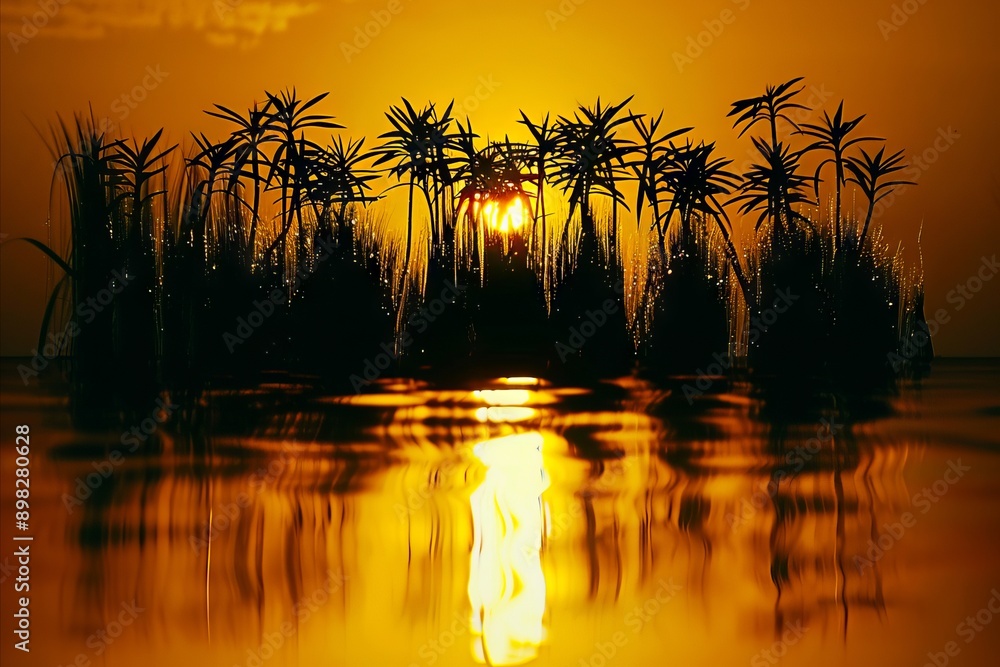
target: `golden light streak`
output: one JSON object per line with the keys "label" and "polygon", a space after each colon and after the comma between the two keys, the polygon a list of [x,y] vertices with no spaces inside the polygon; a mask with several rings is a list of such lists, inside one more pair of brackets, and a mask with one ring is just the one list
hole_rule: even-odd
{"label": "golden light streak", "polygon": [[533,377],[506,377],[500,379],[500,383],[510,386],[541,386],[541,379]]}
{"label": "golden light streak", "polygon": [[470,497],[474,531],[468,590],[471,607],[471,626],[474,637],[473,654],[477,662],[493,665],[520,665],[535,659],[540,645],[545,638],[544,616],[546,600],[546,584],[540,557],[544,524],[541,496],[550,483],[542,457],[543,436],[536,431],[484,441],[475,446],[474,455],[486,468],[486,476]]}
{"label": "golden light streak", "polygon": [[476,420],[482,423],[510,423],[529,420],[534,418],[539,414],[534,408],[513,406],[490,406],[476,409]]}
{"label": "golden light streak", "polygon": [[518,406],[525,405],[532,402],[532,396],[533,392],[521,389],[497,389],[493,390],[478,390],[474,392],[475,398],[489,405],[500,406]]}

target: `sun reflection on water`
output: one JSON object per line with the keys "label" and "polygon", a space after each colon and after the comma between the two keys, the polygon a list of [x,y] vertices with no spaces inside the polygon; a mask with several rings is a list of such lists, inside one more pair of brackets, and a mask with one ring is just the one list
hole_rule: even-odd
{"label": "sun reflection on water", "polygon": [[[69,664],[127,600],[148,610],[100,659],[108,666],[302,665],[535,665],[542,667],[600,663],[619,629],[629,640],[610,664],[740,665],[774,643],[790,622],[811,630],[782,660],[787,665],[886,665],[908,659],[901,649],[913,635],[934,636],[943,616],[968,614],[995,583],[996,535],[966,530],[968,525],[996,525],[1000,503],[971,477],[871,566],[857,562],[912,505],[913,494],[934,481],[959,456],[981,471],[997,468],[994,374],[966,372],[897,396],[793,399],[741,385],[710,393],[691,407],[677,388],[626,378],[590,387],[552,385],[544,379],[510,377],[440,388],[428,382],[386,381],[362,396],[313,395],[286,382],[250,387],[246,393],[206,392],[203,427],[160,431],[162,450],[127,456],[111,477],[70,512],[64,502],[120,438],[120,428],[102,434],[61,427],[66,402],[23,387],[11,366],[9,389],[27,418],[38,424],[37,518],[50,548],[36,555],[42,576],[31,590],[38,603],[60,613],[39,616],[39,664]],[[636,609],[659,603],[662,581],[682,583],[680,598],[637,624]],[[962,652],[967,664],[986,664],[998,641],[985,635]],[[807,458],[821,419],[849,423]],[[959,448],[941,436],[959,422],[969,443]],[[266,637],[284,638],[270,660],[259,658]],[[13,490],[0,500],[12,508]]]}
{"label": "sun reflection on water", "polygon": [[474,392],[474,397],[490,405],[499,406],[513,406],[526,405],[533,402],[533,392],[522,389],[494,389],[490,390],[478,390]]}
{"label": "sun reflection on water", "polygon": [[544,617],[546,598],[546,584],[540,557],[543,526],[541,495],[550,484],[542,453],[544,439],[540,433],[532,432],[493,439],[478,443],[474,449],[474,457],[486,467],[485,476],[470,498],[474,529],[474,536],[468,591],[472,609],[471,626],[474,634],[473,653],[477,662],[495,665],[519,665],[534,659],[545,636]]}

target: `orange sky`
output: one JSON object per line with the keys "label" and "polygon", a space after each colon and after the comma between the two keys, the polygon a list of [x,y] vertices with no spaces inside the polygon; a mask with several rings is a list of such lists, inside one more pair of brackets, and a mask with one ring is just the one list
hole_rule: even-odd
{"label": "orange sky", "polygon": [[[183,141],[191,129],[211,134],[221,126],[201,113],[216,102],[242,109],[268,91],[295,85],[305,95],[331,91],[324,110],[335,114],[353,136],[374,136],[385,130],[384,109],[403,95],[415,101],[456,99],[482,133],[519,135],[515,121],[521,108],[531,115],[571,112],[576,103],[635,95],[634,111],[665,112],[669,126],[696,126],[695,137],[718,141],[722,151],[743,163],[749,143],[738,141],[725,116],[731,101],[758,93],[764,85],[803,74],[832,111],[843,97],[849,114],[867,113],[865,132],[889,137],[891,149],[905,148],[911,158],[931,149],[942,131],[959,137],[920,174],[919,187],[903,193],[882,218],[888,238],[914,249],[921,220],[929,312],[945,307],[954,315],[935,340],[939,354],[1000,356],[1000,275],[957,312],[947,293],[979,272],[982,257],[1000,253],[1000,130],[995,122],[1000,95],[999,7],[982,1],[907,0],[894,12],[894,2],[863,0],[821,4],[775,0],[714,0],[700,3],[627,0],[465,0],[363,0],[320,2],[295,0],[70,0],[50,18],[42,12],[47,0],[1,0],[0,231],[8,237],[30,236],[45,239],[52,157],[33,127],[46,128],[57,116],[88,108],[140,136],[164,126],[173,141]],[[2,256],[2,355],[27,354],[35,341],[45,299],[47,262],[25,244],[4,245]],[[703,53],[679,65],[677,55],[713,27],[701,37]],[[385,25],[369,24],[370,44],[354,38],[377,16]],[[120,99],[145,82],[151,90],[138,90],[131,108]],[[35,15],[40,29],[26,28],[23,18]]]}

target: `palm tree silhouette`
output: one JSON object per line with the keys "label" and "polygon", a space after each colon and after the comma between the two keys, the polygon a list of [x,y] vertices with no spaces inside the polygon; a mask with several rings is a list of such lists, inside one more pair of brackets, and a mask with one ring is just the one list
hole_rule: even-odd
{"label": "palm tree silhouette", "polygon": [[316,154],[309,164],[310,178],[307,192],[309,200],[319,207],[317,218],[318,227],[317,232],[327,238],[337,237],[337,246],[352,251],[350,246],[353,242],[352,228],[347,215],[350,206],[356,204],[366,205],[379,199],[368,194],[372,190],[370,182],[378,178],[378,173],[362,167],[363,163],[373,157],[372,153],[363,152],[365,139],[344,141],[343,137],[333,137],[331,145]]}
{"label": "palm tree silhouette", "polygon": [[546,281],[546,290],[548,283],[549,253],[547,243],[547,219],[548,215],[546,207],[545,192],[551,162],[559,149],[558,137],[555,128],[550,122],[550,115],[547,113],[539,125],[532,122],[524,111],[520,111],[521,117],[519,123],[527,127],[533,141],[532,154],[532,159],[536,189],[534,219],[540,223],[541,256],[543,275]]}
{"label": "palm tree silhouette", "polygon": [[[559,147],[554,160],[556,172],[554,182],[569,194],[570,209],[563,235],[565,247],[568,237],[568,226],[578,208],[581,216],[581,248],[585,255],[596,249],[597,237],[591,204],[591,195],[600,194],[611,197],[613,207],[612,222],[611,265],[616,259],[617,206],[625,201],[617,186],[619,172],[626,167],[625,159],[632,150],[632,141],[617,138],[617,128],[632,121],[633,115],[618,116],[632,99],[632,96],[617,105],[603,106],[599,98],[593,110],[582,105],[572,119],[559,116],[555,131]],[[597,258],[586,258],[590,262]]]}
{"label": "palm tree silhouette", "polygon": [[863,250],[875,206],[878,202],[890,194],[896,187],[904,185],[915,185],[913,181],[901,180],[883,181],[886,177],[907,167],[903,160],[903,151],[898,151],[887,158],[884,156],[885,146],[873,157],[861,148],[861,157],[853,157],[848,159],[846,166],[852,175],[848,180],[858,185],[869,201],[866,218],[858,242],[858,251]]}
{"label": "palm tree silhouette", "polygon": [[843,111],[844,103],[842,100],[833,118],[824,110],[823,115],[823,124],[803,124],[797,132],[812,137],[818,140],[804,150],[807,152],[821,150],[831,153],[832,157],[826,158],[818,165],[815,175],[815,195],[818,201],[821,171],[831,162],[835,167],[836,177],[835,230],[833,242],[835,252],[840,247],[842,236],[841,228],[842,222],[842,187],[846,184],[845,163],[845,152],[851,147],[866,141],[879,141],[879,138],[866,136],[847,139],[851,132],[855,130],[865,115],[849,120],[844,120]]}
{"label": "palm tree silhouette", "polygon": [[457,159],[452,153],[458,136],[451,130],[455,120],[452,115],[455,101],[451,101],[442,113],[438,113],[436,106],[431,105],[433,124],[430,134],[430,148],[432,167],[428,176],[429,180],[425,187],[425,194],[430,197],[429,207],[432,236],[432,250],[444,252],[449,238],[447,231],[453,205],[453,189],[455,181],[452,171]]}
{"label": "palm tree silhouette", "polygon": [[131,145],[124,141],[119,143],[110,161],[115,172],[115,178],[112,182],[112,209],[119,212],[114,218],[120,220],[123,228],[118,230],[124,243],[124,270],[135,282],[134,287],[119,294],[120,309],[116,313],[115,323],[126,361],[135,365],[135,369],[152,366],[159,352],[158,343],[162,342],[158,329],[160,312],[157,307],[162,287],[157,280],[156,240],[159,236],[153,205],[155,199],[166,194],[166,188],[156,190],[154,183],[168,168],[166,157],[175,149],[176,145],[160,150],[159,143],[163,132],[162,128],[140,145],[134,139]]}
{"label": "palm tree silhouette", "polygon": [[256,241],[260,218],[260,205],[263,192],[267,187],[268,183],[262,170],[271,168],[272,162],[265,149],[266,145],[275,141],[278,137],[274,132],[274,119],[271,113],[272,102],[270,98],[262,107],[256,103],[247,112],[245,117],[230,109],[221,105],[215,105],[216,111],[205,111],[206,114],[236,124],[238,128],[231,134],[238,139],[234,163],[234,176],[238,179],[249,179],[253,190],[250,227],[247,244],[248,250],[248,268],[253,269],[256,261]]}
{"label": "palm tree silhouette", "polygon": [[779,232],[790,233],[795,219],[812,228],[811,221],[791,207],[795,204],[814,204],[804,192],[813,179],[799,173],[802,151],[791,152],[791,148],[780,143],[773,147],[755,137],[752,141],[764,159],[762,164],[754,164],[744,176],[744,181],[732,202],[743,202],[739,213],[744,214],[760,211],[754,228],[757,232],[766,220],[772,221],[772,247],[777,248],[782,237]]}
{"label": "palm tree silhouette", "polygon": [[658,236],[658,244],[661,256],[665,256],[665,238],[667,230],[661,212],[661,195],[664,191],[663,182],[670,151],[664,144],[694,128],[682,128],[657,137],[658,129],[662,122],[663,112],[647,123],[643,117],[635,117],[632,122],[642,142],[635,149],[636,159],[629,164],[637,182],[636,209],[637,226],[641,223],[643,209],[647,204],[651,206],[653,213],[653,220],[650,229],[656,229]]}
{"label": "palm tree silhouette", "polygon": [[165,194],[165,190],[149,190],[153,179],[166,171],[169,165],[165,161],[166,156],[175,149],[176,145],[156,153],[158,144],[163,132],[161,128],[149,140],[144,140],[141,146],[133,141],[132,147],[126,142],[117,143],[117,150],[110,160],[118,176],[112,206],[123,206],[127,223],[126,238],[132,237],[141,243],[154,238],[154,232],[149,226],[152,220],[147,207],[156,196]]}
{"label": "palm tree silhouette", "polygon": [[724,169],[733,161],[714,157],[715,143],[693,145],[689,140],[685,146],[678,148],[671,142],[665,156],[661,179],[662,189],[671,195],[671,204],[665,216],[664,234],[675,211],[679,214],[683,234],[690,238],[693,215],[698,213],[711,218],[715,221],[723,237],[725,250],[748,306],[754,307],[754,293],[744,271],[732,239],[731,222],[718,198],[738,188],[739,180],[737,175]]}
{"label": "palm tree silhouette", "polygon": [[733,103],[732,108],[727,117],[731,117],[738,114],[734,127],[745,125],[739,135],[741,137],[759,122],[767,122],[771,133],[771,146],[775,148],[778,144],[777,127],[777,121],[782,119],[798,131],[799,125],[787,115],[794,109],[810,111],[807,107],[792,101],[805,87],[792,90],[795,85],[802,81],[804,77],[798,77],[777,86],[766,86],[764,94],[758,97],[743,99]]}
{"label": "palm tree silhouette", "polygon": [[308,162],[312,153],[322,151],[319,145],[305,138],[304,131],[308,129],[343,129],[342,125],[332,122],[332,116],[321,114],[306,114],[310,109],[327,97],[327,92],[304,102],[298,98],[296,91],[292,89],[277,95],[267,93],[271,106],[271,121],[276,134],[277,147],[271,161],[267,182],[275,182],[280,194],[280,205],[281,231],[265,253],[265,259],[278,250],[279,267],[284,267],[286,239],[293,223],[297,223],[300,261],[305,259],[305,236],[303,232],[303,211],[308,180]]}
{"label": "palm tree silhouette", "polygon": [[[226,246],[232,233],[242,236],[242,226],[233,225],[231,230],[224,220],[223,235],[216,229],[210,234],[207,227],[212,209],[214,195],[219,194],[236,199],[239,205],[243,203],[240,197],[238,173],[234,167],[233,160],[239,144],[239,137],[231,136],[218,143],[213,143],[203,134],[199,136],[192,134],[199,152],[186,161],[188,170],[195,172],[193,190],[189,204],[190,208],[189,222],[196,224],[198,231],[194,236],[196,243],[206,245],[202,250],[209,248],[220,249]],[[237,251],[242,261],[242,253],[247,247],[240,238]]]}
{"label": "palm tree silhouette", "polygon": [[745,213],[755,210],[762,212],[756,226],[758,231],[765,218],[772,222],[772,245],[776,247],[780,240],[779,230],[790,231],[796,218],[811,227],[808,219],[792,210],[791,205],[797,203],[812,203],[800,193],[806,179],[797,174],[802,151],[793,152],[778,140],[777,124],[779,120],[785,121],[796,130],[800,130],[799,126],[788,114],[793,110],[810,110],[794,100],[804,87],[794,88],[803,78],[798,77],[777,86],[767,86],[763,95],[734,102],[728,117],[737,116],[733,128],[741,126],[740,138],[760,122],[768,123],[770,133],[770,144],[756,137],[751,138],[765,164],[754,164],[744,177],[743,194],[735,200],[747,200],[741,211]]}
{"label": "palm tree silhouette", "polygon": [[[415,190],[419,187],[428,203],[428,214],[434,228],[434,213],[428,186],[441,171],[439,162],[444,141],[433,105],[429,105],[418,112],[407,99],[402,98],[403,107],[393,105],[385,115],[394,129],[379,136],[385,142],[374,152],[379,156],[373,167],[391,163],[388,173],[396,178],[400,185],[407,184],[408,196],[407,229],[404,260],[404,275],[409,272],[412,252],[414,201]],[[446,116],[450,119],[450,111]]]}

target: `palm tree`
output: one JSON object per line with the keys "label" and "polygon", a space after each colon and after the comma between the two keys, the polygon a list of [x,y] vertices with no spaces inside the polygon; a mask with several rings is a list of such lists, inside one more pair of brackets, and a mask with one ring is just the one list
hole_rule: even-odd
{"label": "palm tree", "polygon": [[845,163],[845,152],[853,146],[866,141],[877,141],[881,139],[867,136],[847,139],[851,132],[855,130],[865,115],[849,120],[844,120],[843,111],[844,103],[842,100],[832,120],[827,112],[823,111],[823,124],[803,124],[798,133],[813,137],[818,140],[805,149],[805,153],[815,150],[828,151],[833,156],[823,160],[817,167],[815,175],[815,197],[819,198],[820,175],[825,166],[832,163],[835,167],[836,175],[835,230],[834,239],[834,252],[840,246],[842,235],[841,229],[842,221],[842,187],[846,184]]}
{"label": "palm tree", "polygon": [[[679,212],[683,233],[690,234],[692,217],[696,212],[712,218],[716,223],[723,237],[725,250],[748,306],[754,306],[753,291],[744,271],[732,239],[731,221],[717,197],[729,193],[738,187],[739,180],[737,174],[724,170],[733,160],[712,157],[715,150],[715,143],[693,146],[690,141],[685,146],[678,148],[671,141],[661,172],[662,189],[671,194],[671,205],[665,216],[664,236],[674,212]],[[661,237],[661,252],[663,249],[663,242]]]}
{"label": "palm tree", "polygon": [[[374,171],[362,167],[363,163],[372,158],[374,154],[363,151],[365,139],[356,141],[348,139],[345,144],[343,137],[334,137],[328,147],[314,155],[308,166],[310,173],[307,196],[311,203],[317,207],[317,233],[326,237],[333,237],[335,231],[339,246],[345,247],[354,241],[347,218],[349,206],[356,204],[366,205],[379,199],[368,194],[371,189],[370,182],[379,176]],[[331,227],[336,224],[336,230]]]}
{"label": "palm tree", "polygon": [[[734,102],[727,117],[737,116],[733,128],[741,126],[740,138],[760,122],[768,123],[770,133],[770,144],[756,137],[751,139],[764,161],[764,165],[755,164],[745,176],[746,182],[741,190],[745,193],[736,199],[747,199],[743,211],[762,210],[756,226],[758,230],[766,217],[772,222],[772,246],[779,243],[779,230],[786,227],[790,229],[794,220],[798,219],[810,225],[809,220],[792,210],[791,205],[795,203],[810,203],[799,192],[804,180],[797,173],[802,152],[794,152],[778,141],[777,124],[780,119],[787,122],[796,130],[800,130],[799,126],[788,114],[793,110],[809,110],[793,100],[804,88],[794,88],[803,78],[798,77],[776,86],[767,86],[763,95]],[[786,221],[780,220],[783,214]]]}
{"label": "palm tree", "polygon": [[570,210],[563,236],[568,240],[568,225],[576,210],[580,210],[582,231],[581,246],[586,251],[590,243],[596,243],[597,237],[591,206],[592,194],[602,194],[611,198],[613,203],[612,228],[612,261],[617,256],[614,250],[617,219],[617,206],[625,201],[617,186],[619,171],[625,168],[625,159],[632,150],[631,141],[617,138],[616,128],[633,120],[634,115],[618,116],[633,97],[616,105],[603,106],[599,98],[593,109],[581,106],[573,118],[559,117],[555,130],[559,147],[554,162],[556,170],[555,183],[569,194]]}
{"label": "palm tree", "polygon": [[[427,202],[433,228],[434,214],[429,187],[434,178],[441,173],[440,158],[446,138],[440,127],[441,119],[436,116],[433,103],[418,111],[403,97],[403,107],[393,105],[385,115],[394,129],[379,136],[385,142],[374,152],[379,156],[373,166],[377,167],[390,162],[389,174],[394,176],[402,186],[405,178],[408,191],[407,229],[404,260],[404,275],[409,271],[412,253],[414,201],[415,190],[419,187]],[[446,116],[450,125],[450,105]]]}
{"label": "palm tree", "polygon": [[906,185],[915,185],[913,181],[901,180],[882,181],[885,177],[904,169],[908,166],[903,162],[903,150],[899,151],[888,157],[884,157],[885,146],[873,157],[861,148],[861,157],[848,158],[846,165],[852,176],[846,180],[858,185],[867,198],[869,203],[866,217],[858,244],[858,250],[862,251],[872,218],[875,205],[881,200],[890,194],[892,190],[899,186]]}
{"label": "palm tree", "polygon": [[451,172],[457,160],[450,152],[454,148],[458,136],[451,131],[455,120],[452,115],[454,101],[451,101],[442,113],[438,113],[437,106],[431,105],[433,125],[430,134],[430,148],[432,167],[428,175],[429,180],[424,187],[425,195],[430,198],[429,206],[432,235],[432,249],[438,252],[445,252],[446,232],[446,224],[453,202],[453,188],[455,181]]}
{"label": "palm tree", "polygon": [[213,143],[203,134],[199,136],[192,134],[199,151],[195,156],[186,160],[188,169],[196,173],[193,192],[191,196],[190,211],[193,217],[189,217],[189,221],[195,223],[200,231],[199,237],[210,247],[218,247],[218,237],[215,245],[207,243],[207,234],[205,230],[211,213],[214,194],[226,194],[239,198],[239,193],[231,186],[216,188],[219,182],[227,183],[231,181],[231,174],[235,173],[232,162],[237,149],[239,137],[231,136],[219,143]]}
{"label": "palm tree", "polygon": [[543,275],[547,276],[548,254],[546,242],[547,236],[547,214],[545,198],[545,188],[548,177],[548,172],[551,162],[559,147],[557,134],[554,127],[550,122],[550,115],[546,114],[541,123],[536,124],[531,121],[524,111],[520,111],[522,119],[518,122],[528,128],[533,141],[532,154],[532,160],[534,168],[534,178],[536,185],[536,197],[534,215],[534,219],[541,222],[542,258]]}
{"label": "palm tree", "polygon": [[145,243],[148,239],[150,252],[155,234],[151,227],[152,221],[148,206],[156,196],[165,194],[165,190],[149,190],[154,178],[164,173],[169,168],[164,158],[176,148],[176,145],[156,153],[158,144],[163,132],[162,128],[154,134],[152,138],[143,141],[141,146],[134,142],[131,146],[126,142],[117,143],[117,149],[110,161],[114,166],[119,177],[112,202],[112,206],[121,206],[125,214],[126,227],[124,238],[133,240],[138,244]]}
{"label": "palm tree", "polygon": [[284,266],[286,239],[293,223],[297,221],[300,262],[305,259],[305,239],[302,228],[303,224],[302,211],[308,179],[308,163],[311,153],[323,150],[318,144],[305,139],[304,131],[308,129],[343,129],[342,125],[332,122],[332,116],[306,113],[329,95],[324,93],[304,102],[298,98],[296,89],[275,95],[266,92],[271,108],[270,114],[272,125],[276,134],[277,147],[274,153],[266,182],[276,182],[276,188],[280,191],[281,221],[281,231],[266,251],[265,259],[279,249],[279,268]]}
{"label": "palm tree", "polygon": [[248,250],[247,254],[248,268],[253,269],[256,258],[256,240],[260,217],[260,207],[262,194],[269,184],[264,177],[262,170],[271,168],[272,162],[265,150],[266,145],[275,141],[278,137],[274,132],[274,118],[271,113],[272,102],[270,98],[262,107],[255,103],[252,109],[248,110],[245,118],[231,109],[220,105],[215,105],[216,111],[205,111],[206,114],[236,124],[237,128],[231,135],[239,140],[235,155],[233,176],[238,180],[244,178],[250,179],[253,189],[250,228],[247,244]]}
{"label": "palm tree", "polygon": [[792,101],[804,88],[792,89],[795,85],[802,81],[804,77],[798,77],[777,86],[766,86],[764,94],[758,97],[743,99],[733,103],[727,118],[739,114],[734,124],[734,128],[745,124],[739,135],[741,137],[759,122],[763,121],[769,124],[772,148],[778,146],[777,123],[779,119],[786,121],[798,131],[798,124],[787,115],[794,109],[809,111],[809,108]]}
{"label": "palm tree", "polygon": [[140,367],[151,364],[158,354],[160,314],[157,308],[161,288],[157,281],[156,220],[152,207],[154,199],[166,193],[165,189],[155,189],[154,181],[169,168],[165,158],[175,149],[176,145],[160,150],[158,146],[163,133],[162,129],[140,145],[133,140],[132,145],[121,141],[110,160],[118,176],[113,187],[112,210],[117,210],[122,227],[120,237],[124,246],[124,271],[135,279],[133,287],[119,295],[121,307],[116,314],[117,335],[129,361]]}
{"label": "palm tree", "polygon": [[624,198],[619,195],[617,187],[618,172],[626,167],[625,158],[633,149],[631,140],[617,140],[615,130],[617,126],[626,124],[637,117],[630,112],[626,117],[616,118],[620,110],[632,100],[632,95],[617,107],[608,107],[602,110],[599,98],[594,110],[584,107],[579,108],[591,129],[597,145],[608,144],[610,149],[605,159],[601,160],[599,167],[606,188],[612,200],[612,212],[610,238],[611,266],[615,267],[617,256],[617,241],[618,207],[620,202],[624,206]]}
{"label": "palm tree", "polygon": [[662,121],[663,112],[647,123],[642,117],[633,118],[633,124],[642,141],[636,148],[637,159],[629,164],[637,182],[636,211],[637,225],[641,224],[643,207],[648,203],[653,211],[653,222],[650,228],[658,231],[660,253],[665,255],[665,240],[666,230],[662,223],[660,203],[661,182],[669,151],[663,144],[689,131],[694,128],[683,128],[657,137],[657,132]]}
{"label": "palm tree", "polygon": [[755,227],[757,232],[766,220],[772,221],[772,245],[776,247],[779,240],[779,230],[789,232],[794,221],[798,220],[811,227],[810,220],[792,208],[793,204],[814,204],[803,192],[813,179],[799,174],[800,168],[799,161],[802,155],[801,151],[792,152],[790,148],[779,142],[774,148],[755,136],[752,141],[764,159],[762,164],[754,164],[744,176],[744,182],[732,202],[743,202],[740,208],[741,215],[759,211]]}

